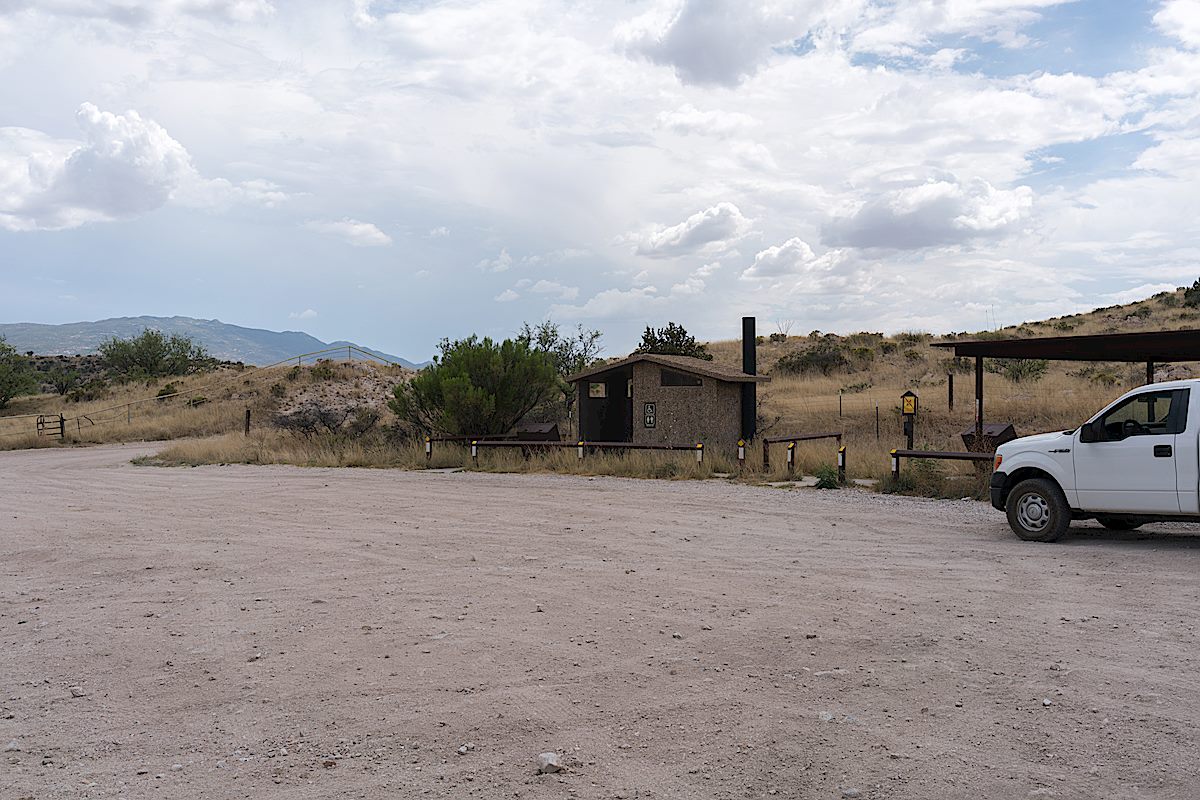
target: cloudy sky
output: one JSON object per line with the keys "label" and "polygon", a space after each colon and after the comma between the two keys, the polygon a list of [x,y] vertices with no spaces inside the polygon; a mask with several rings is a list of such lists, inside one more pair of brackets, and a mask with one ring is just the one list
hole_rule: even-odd
{"label": "cloudy sky", "polygon": [[609,355],[629,350],[644,325],[676,320],[703,338],[733,338],[743,314],[756,314],[766,332],[789,320],[793,330],[969,330],[1081,310],[1192,282],[1200,273],[1200,0],[490,0],[0,0],[0,321],[61,322],[126,315],[187,315],[356,341],[422,359],[442,336],[511,335],[523,320],[553,319],[602,329]]}

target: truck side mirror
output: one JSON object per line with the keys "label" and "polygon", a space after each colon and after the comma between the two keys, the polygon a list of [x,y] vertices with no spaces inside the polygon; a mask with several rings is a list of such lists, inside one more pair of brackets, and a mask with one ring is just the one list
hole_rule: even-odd
{"label": "truck side mirror", "polygon": [[1079,434],[1079,441],[1082,443],[1091,443],[1099,440],[1097,429],[1099,420],[1087,423],[1080,427]]}

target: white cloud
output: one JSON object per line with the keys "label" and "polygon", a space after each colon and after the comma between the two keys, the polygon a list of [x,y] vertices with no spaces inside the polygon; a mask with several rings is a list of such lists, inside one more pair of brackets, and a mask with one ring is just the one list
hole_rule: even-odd
{"label": "white cloud", "polygon": [[743,272],[743,277],[750,278],[774,277],[801,272],[816,260],[815,253],[807,243],[799,238],[791,238],[781,245],[769,247],[757,253],[753,265]]}
{"label": "white cloud", "polygon": [[657,228],[638,238],[637,254],[655,257],[670,257],[701,251],[711,251],[724,249],[748,233],[752,225],[751,221],[744,217],[736,205],[728,202],[721,202],[709,208],[691,215],[684,221],[674,226]]}
{"label": "white cloud", "polygon": [[372,223],[349,218],[338,220],[312,220],[304,224],[306,228],[315,232],[337,236],[353,246],[360,247],[375,247],[392,245],[393,239]]}
{"label": "white cloud", "polygon": [[1034,196],[1031,188],[1023,186],[1010,190],[997,189],[981,179],[962,184],[952,180],[940,179],[883,192],[864,203],[853,213],[834,220],[825,228],[823,237],[828,244],[855,247],[913,249],[960,243],[979,236],[996,236],[1013,229],[1031,214]]}
{"label": "white cloud", "polygon": [[34,8],[38,13],[50,16],[72,17],[94,20],[102,20],[124,26],[136,27],[164,24],[174,17],[192,17],[222,22],[251,22],[270,17],[276,9],[266,0],[36,0],[8,0],[0,5],[0,14]]}
{"label": "white cloud", "polygon": [[430,238],[445,238],[450,236],[451,232],[450,228],[445,226],[440,226],[430,229],[427,235]]}
{"label": "white cloud", "polygon": [[495,301],[502,303],[511,302],[519,299],[520,295],[515,291],[511,289],[506,289],[494,298]]}
{"label": "white cloud", "polygon": [[1200,48],[1200,0],[1166,0],[1152,20],[1166,35],[1172,36],[1192,48]]}
{"label": "white cloud", "polygon": [[293,312],[289,313],[289,318],[304,320],[315,318],[318,316],[318,312],[311,308],[308,308],[300,312]]}
{"label": "white cloud", "polygon": [[672,132],[682,135],[694,134],[724,137],[744,131],[757,125],[759,121],[745,113],[715,109],[702,111],[690,104],[686,104],[676,109],[659,113],[657,119],[659,126]]}
{"label": "white cloud", "polygon": [[494,273],[504,272],[510,269],[513,263],[513,259],[507,251],[507,249],[501,249],[500,253],[494,258],[481,260],[476,266],[481,270]]}
{"label": "white cloud", "polygon": [[263,180],[234,185],[226,179],[206,180],[196,170],[187,151],[159,125],[133,111],[118,114],[102,111],[91,103],[83,103],[76,112],[76,122],[86,138],[82,143],[54,140],[44,134],[24,128],[0,128],[0,228],[17,231],[70,229],[89,223],[129,219],[154,210],[173,200],[197,207],[216,207],[239,201],[273,206],[288,198],[277,186]]}
{"label": "white cloud", "polygon": [[1125,290],[1105,295],[1108,304],[1125,304],[1143,300],[1158,293],[1175,290],[1177,286],[1173,283],[1143,283]]}
{"label": "white cloud", "polygon": [[537,294],[554,295],[563,300],[573,300],[579,295],[579,288],[568,286],[556,281],[541,279],[531,285],[530,291]]}

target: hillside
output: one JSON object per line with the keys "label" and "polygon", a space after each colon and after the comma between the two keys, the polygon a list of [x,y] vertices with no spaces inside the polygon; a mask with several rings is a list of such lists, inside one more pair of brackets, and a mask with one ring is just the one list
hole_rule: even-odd
{"label": "hillside", "polygon": [[221,360],[258,365],[268,365],[302,354],[339,346],[353,345],[382,358],[409,368],[421,366],[402,358],[346,341],[327,343],[301,331],[273,331],[232,325],[215,320],[206,320],[180,316],[168,317],[138,316],[54,325],[34,323],[0,323],[0,335],[19,352],[32,351],[40,355],[85,355],[96,352],[99,344],[110,337],[127,338],[138,335],[146,328],[157,329],[166,334],[187,335],[208,349],[211,355]]}

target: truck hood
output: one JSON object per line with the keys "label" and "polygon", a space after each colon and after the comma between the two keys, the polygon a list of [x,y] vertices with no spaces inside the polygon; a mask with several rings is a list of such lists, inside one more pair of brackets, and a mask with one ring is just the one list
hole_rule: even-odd
{"label": "truck hood", "polygon": [[1051,449],[1066,448],[1070,447],[1073,440],[1073,432],[1055,432],[1022,437],[1000,446],[997,451],[998,455],[1007,457],[1021,452],[1032,451],[1046,452]]}

